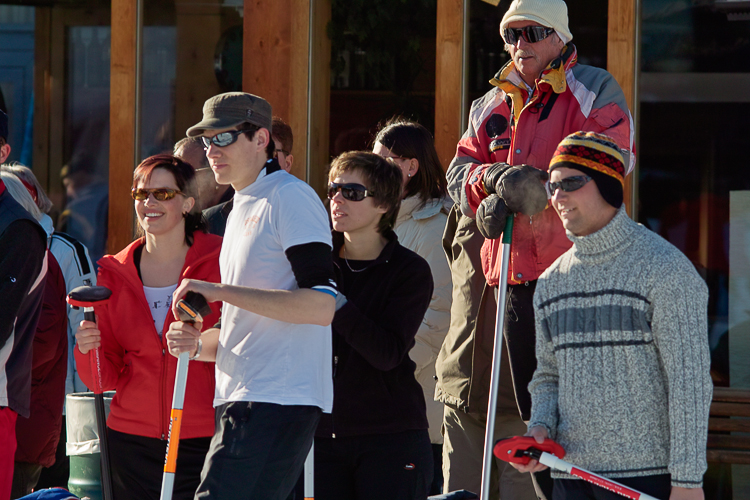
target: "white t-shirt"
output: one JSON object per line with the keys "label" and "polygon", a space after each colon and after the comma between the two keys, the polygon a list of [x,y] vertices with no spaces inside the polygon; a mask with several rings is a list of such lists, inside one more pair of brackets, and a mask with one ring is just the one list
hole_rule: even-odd
{"label": "white t-shirt", "polygon": [[156,330],[161,338],[165,321],[170,309],[172,301],[172,293],[176,290],[177,284],[165,287],[151,287],[143,286],[145,296],[153,318]]}
{"label": "white t-shirt", "polygon": [[[330,413],[333,401],[332,370],[332,328],[309,324],[292,324],[267,318],[225,303],[222,312],[222,323],[216,363],[216,385],[215,406],[234,401],[266,402],[284,405],[302,405],[317,406]],[[332,246],[330,229],[325,209],[319,198],[310,186],[284,171],[278,171],[260,178],[234,195],[234,207],[228,219],[220,256],[221,283],[271,290],[276,289],[291,290],[299,288],[284,250],[297,245],[318,242]]]}

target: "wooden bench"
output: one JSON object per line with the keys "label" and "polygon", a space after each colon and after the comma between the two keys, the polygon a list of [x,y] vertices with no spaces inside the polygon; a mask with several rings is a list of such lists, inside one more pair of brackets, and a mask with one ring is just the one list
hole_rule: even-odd
{"label": "wooden bench", "polygon": [[707,461],[714,463],[741,464],[750,464],[750,390],[721,387],[714,387],[713,399],[711,404],[708,430],[707,453]]}

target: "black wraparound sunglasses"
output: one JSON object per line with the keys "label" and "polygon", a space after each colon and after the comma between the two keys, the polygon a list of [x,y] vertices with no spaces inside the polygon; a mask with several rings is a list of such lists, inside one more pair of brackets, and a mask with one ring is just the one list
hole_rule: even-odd
{"label": "black wraparound sunglasses", "polygon": [[503,30],[503,37],[506,43],[515,45],[521,37],[528,43],[535,43],[545,39],[551,34],[555,32],[554,28],[549,28],[541,26],[526,26],[522,28],[507,28]]}
{"label": "black wraparound sunglasses", "polygon": [[554,195],[557,190],[560,189],[565,192],[570,192],[575,191],[583,187],[587,183],[592,180],[592,176],[584,175],[574,176],[565,178],[557,182],[551,182],[547,181],[546,184],[547,191],[550,197]]}
{"label": "black wraparound sunglasses", "polygon": [[340,190],[344,199],[351,201],[362,201],[366,197],[371,197],[375,195],[375,193],[369,190],[364,185],[353,183],[340,184],[331,182],[328,186],[328,198],[333,199],[337,192]]}
{"label": "black wraparound sunglasses", "polygon": [[234,131],[230,131],[219,133],[212,137],[208,137],[202,136],[201,139],[206,149],[212,144],[219,147],[225,147],[230,145],[237,141],[239,135],[245,133],[245,130],[238,130]]}

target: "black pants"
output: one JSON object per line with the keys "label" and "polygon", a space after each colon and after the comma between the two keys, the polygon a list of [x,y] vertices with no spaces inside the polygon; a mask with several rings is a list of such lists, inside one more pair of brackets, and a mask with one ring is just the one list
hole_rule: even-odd
{"label": "black pants", "polygon": [[[114,500],[158,500],[160,496],[165,458],[167,441],[156,438],[151,438],[119,432],[108,428]],[[178,500],[192,500],[199,483],[201,470],[212,438],[181,439],[179,445],[173,499]]]}
{"label": "black pants", "polygon": [[[555,479],[552,500],[620,500],[624,497],[582,480],[572,479]],[[613,479],[617,482],[646,494],[650,495],[660,500],[668,500],[671,493],[671,474]]]}
{"label": "black pants", "polygon": [[232,402],[216,408],[216,428],[201,476],[201,483],[196,494],[195,499],[228,500],[285,500],[292,491],[303,469],[305,460],[312,445],[314,433],[322,412],[320,408],[312,406],[289,406],[266,403]]}
{"label": "black pants", "polygon": [[423,500],[427,498],[433,477],[432,449],[427,429],[399,433],[351,437],[323,438],[315,438],[315,500]]}

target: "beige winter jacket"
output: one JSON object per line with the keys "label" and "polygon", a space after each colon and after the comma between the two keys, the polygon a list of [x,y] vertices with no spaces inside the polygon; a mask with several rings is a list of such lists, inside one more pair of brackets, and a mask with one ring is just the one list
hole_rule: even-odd
{"label": "beige winter jacket", "polygon": [[430,200],[421,208],[421,200],[414,195],[403,200],[394,229],[400,244],[418,254],[428,262],[433,276],[434,290],[431,302],[416,336],[416,343],[409,355],[416,364],[415,376],[423,389],[425,397],[431,442],[435,444],[443,443],[441,428],[443,417],[443,404],[434,401],[435,385],[435,362],[450,324],[450,313],[452,293],[452,286],[450,270],[442,244],[442,238],[447,219],[448,210],[444,205],[443,200],[435,199]]}

